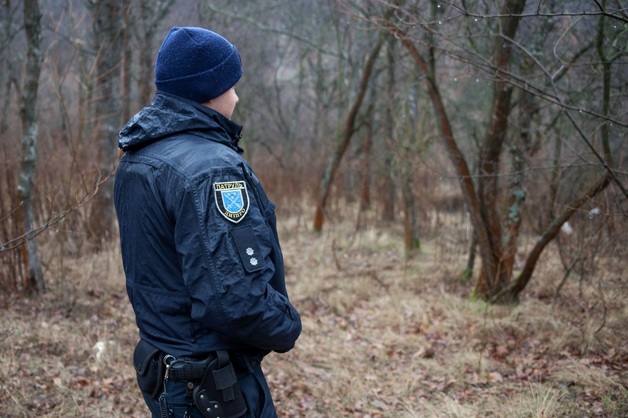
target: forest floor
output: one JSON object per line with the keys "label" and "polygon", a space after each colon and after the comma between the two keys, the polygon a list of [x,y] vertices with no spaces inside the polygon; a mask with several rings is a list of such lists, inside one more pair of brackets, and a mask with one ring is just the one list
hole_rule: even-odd
{"label": "forest floor", "polygon": [[[283,355],[270,354],[263,363],[280,417],[510,417],[628,417],[628,286],[625,260],[600,260],[595,275],[570,278],[556,294],[565,273],[549,248],[517,306],[491,306],[469,297],[473,285],[460,280],[466,261],[465,233],[436,228],[439,232],[423,239],[421,250],[408,259],[404,256],[402,231],[396,227],[368,227],[357,232],[353,221],[330,220],[322,234],[312,234],[308,218],[292,217],[280,223],[290,297],[302,315],[303,332],[294,350]],[[94,255],[67,257],[59,248],[43,249],[48,291],[38,298],[0,297],[0,417],[144,417],[148,415],[136,384],[130,358],[137,336],[132,310],[127,301],[117,247]]]}

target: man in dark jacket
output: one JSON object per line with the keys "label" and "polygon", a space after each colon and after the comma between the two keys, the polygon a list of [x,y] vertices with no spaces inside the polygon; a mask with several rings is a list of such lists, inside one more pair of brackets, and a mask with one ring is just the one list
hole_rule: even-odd
{"label": "man in dark jacket", "polygon": [[122,256],[129,298],[134,310],[140,338],[133,356],[139,385],[153,417],[207,417],[220,416],[273,417],[277,416],[260,364],[264,356],[272,351],[285,352],[293,348],[301,330],[300,316],[290,302],[285,287],[283,260],[276,229],[274,204],[269,200],[238,145],[242,128],[230,119],[238,100],[234,87],[243,73],[237,49],[220,35],[206,29],[176,26],[169,31],[157,55],[155,70],[156,95],[152,103],[134,116],[120,132],[119,147],[125,152],[117,169],[115,185],[115,204],[119,222]]}

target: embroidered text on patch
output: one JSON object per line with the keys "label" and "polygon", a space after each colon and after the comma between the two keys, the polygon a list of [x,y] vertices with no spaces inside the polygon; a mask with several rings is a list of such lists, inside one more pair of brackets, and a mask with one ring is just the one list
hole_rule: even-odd
{"label": "embroidered text on patch", "polygon": [[218,182],[213,184],[216,205],[220,213],[227,219],[232,222],[237,223],[241,221],[245,216],[249,207],[249,200],[245,181],[233,181],[231,182]]}

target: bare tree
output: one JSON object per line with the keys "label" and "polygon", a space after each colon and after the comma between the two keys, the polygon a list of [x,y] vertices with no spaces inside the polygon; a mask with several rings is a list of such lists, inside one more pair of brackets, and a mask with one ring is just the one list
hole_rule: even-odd
{"label": "bare tree", "polygon": [[132,11],[133,21],[129,28],[132,29],[135,38],[138,44],[137,52],[139,57],[137,77],[139,89],[139,103],[145,105],[150,101],[152,93],[154,61],[154,41],[160,24],[173,4],[175,0],[164,0],[147,2],[140,0],[131,0],[133,6]]}
{"label": "bare tree", "polygon": [[[15,72],[14,58],[11,56],[9,47],[14,36],[13,25],[13,15],[17,9],[11,7],[11,1],[7,0],[0,4],[0,54],[2,69],[2,75],[1,77],[3,94],[5,98],[11,97],[11,92],[14,85],[17,87],[17,82]],[[7,132],[9,121],[10,100],[4,100],[2,104],[2,110],[0,116],[0,134]]]}
{"label": "bare tree", "polygon": [[22,142],[22,160],[17,191],[21,202],[21,207],[18,213],[26,238],[22,245],[22,257],[24,268],[24,289],[27,293],[33,291],[40,293],[45,292],[45,283],[35,236],[29,234],[34,230],[35,220],[33,205],[33,186],[35,175],[39,129],[36,108],[42,57],[40,34],[41,30],[41,15],[38,0],[24,0],[24,27],[27,44],[27,54],[21,100],[20,113],[23,131]]}
{"label": "bare tree", "polygon": [[[482,266],[474,291],[477,296],[492,301],[515,301],[530,279],[541,253],[560,231],[560,227],[584,204],[605,188],[614,179],[621,191],[624,187],[609,167],[610,160],[597,153],[594,147],[590,147],[604,171],[601,177],[590,182],[590,186],[574,193],[564,205],[564,209],[545,227],[540,237],[528,254],[521,270],[514,276],[515,251],[520,248],[517,242],[521,227],[522,209],[526,195],[522,186],[523,174],[528,168],[524,163],[524,152],[532,156],[529,132],[536,106],[528,92],[562,108],[574,127],[577,135],[588,144],[592,142],[571,115],[570,105],[564,102],[556,89],[552,90],[551,75],[535,57],[532,51],[517,41],[517,31],[525,11],[526,0],[506,0],[491,20],[496,23],[493,29],[494,44],[487,52],[472,44],[462,53],[439,49],[444,54],[490,73],[492,78],[492,101],[486,117],[487,125],[478,156],[479,176],[474,177],[456,135],[441,87],[433,55],[438,46],[428,35],[419,42],[416,33],[417,28],[436,35],[451,45],[459,47],[448,34],[437,29],[442,20],[424,22],[414,13],[419,3],[411,1],[393,3],[402,24],[386,20],[387,27],[405,47],[427,83],[428,96],[433,106],[443,143],[456,174],[476,233]],[[550,82],[545,86],[538,86],[528,81],[522,66],[522,56],[531,58]],[[501,180],[505,177],[502,157],[507,146],[511,143],[512,158],[510,187],[505,187]],[[520,107],[519,134],[519,148],[514,142],[516,128],[513,124],[512,111],[515,105]],[[487,16],[480,13],[474,15],[467,11],[463,2],[460,7],[452,3],[452,8],[477,21]],[[605,118],[604,112],[591,111],[595,117]],[[518,102],[513,101],[514,91],[521,91]],[[602,134],[603,149],[611,148]],[[599,13],[603,17],[608,14],[603,8]],[[437,18],[449,19],[451,15]],[[618,121],[609,116],[608,121]]]}
{"label": "bare tree", "polygon": [[387,222],[394,221],[395,215],[394,160],[392,150],[392,145],[394,142],[394,138],[393,134],[394,130],[393,112],[395,100],[395,95],[397,52],[396,43],[393,37],[389,37],[387,41],[386,50],[386,56],[388,64],[386,67],[386,83],[384,96],[386,101],[384,108],[384,114],[380,116],[382,121],[383,129],[383,142],[388,145],[384,149],[383,167],[382,170],[383,174],[382,179],[384,193],[386,194],[383,202],[382,219]]}
{"label": "bare tree", "polygon": [[[96,75],[95,73],[95,125],[93,130],[94,152],[99,173],[99,178],[105,178],[113,171],[117,153],[117,136],[121,124],[120,101],[120,85],[124,30],[123,23],[129,0],[95,0],[90,3],[92,14]],[[112,182],[106,182],[92,201],[89,222],[89,235],[97,246],[110,239],[114,231],[113,186]]]}
{"label": "bare tree", "polygon": [[376,60],[385,38],[384,36],[379,36],[378,40],[373,49],[365,61],[360,80],[359,89],[356,97],[346,117],[343,133],[333,158],[329,171],[324,173],[323,178],[323,185],[316,208],[313,225],[314,231],[321,231],[324,223],[324,211],[330,194],[331,186],[342,159],[347,149],[356,129],[355,125],[357,116],[368,88],[369,82],[373,69]]}

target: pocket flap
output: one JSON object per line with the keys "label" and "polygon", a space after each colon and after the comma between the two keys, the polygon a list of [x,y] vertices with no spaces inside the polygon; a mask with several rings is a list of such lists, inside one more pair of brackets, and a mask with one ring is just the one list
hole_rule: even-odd
{"label": "pocket flap", "polygon": [[160,362],[160,350],[155,347],[151,344],[141,339],[137,345],[136,345],[133,356],[133,363],[135,368],[138,375],[143,376],[147,373],[150,368],[151,362],[156,360]]}

